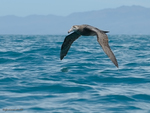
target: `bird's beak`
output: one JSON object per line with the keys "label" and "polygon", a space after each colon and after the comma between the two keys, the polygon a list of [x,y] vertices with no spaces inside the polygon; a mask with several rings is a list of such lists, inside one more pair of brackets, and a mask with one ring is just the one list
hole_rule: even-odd
{"label": "bird's beak", "polygon": [[68,34],[73,31],[73,28],[71,28],[68,32]]}

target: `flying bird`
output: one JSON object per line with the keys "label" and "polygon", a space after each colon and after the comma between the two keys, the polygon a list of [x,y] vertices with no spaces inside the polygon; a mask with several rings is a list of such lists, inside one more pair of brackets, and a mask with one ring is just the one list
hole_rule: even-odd
{"label": "flying bird", "polygon": [[103,50],[110,59],[114,64],[117,68],[118,66],[118,64],[115,56],[110,48],[109,44],[108,43],[108,36],[105,34],[109,32],[110,31],[104,31],[92,26],[88,25],[74,25],[68,32],[68,33],[72,32],[74,32],[65,37],[64,41],[61,47],[60,57],[61,61],[64,57],[65,56],[67,55],[68,51],[70,48],[73,42],[77,39],[82,35],[83,36],[97,36],[97,40],[98,42],[101,46]]}

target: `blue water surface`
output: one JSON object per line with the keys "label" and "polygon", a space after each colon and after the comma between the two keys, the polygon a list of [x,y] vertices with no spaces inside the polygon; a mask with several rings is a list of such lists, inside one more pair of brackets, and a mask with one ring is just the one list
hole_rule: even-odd
{"label": "blue water surface", "polygon": [[109,35],[109,43],[118,61],[119,69],[114,66],[114,65],[106,55],[98,43],[96,37],[81,37],[73,43],[66,57],[61,61],[59,57],[60,55],[60,49],[65,36],[61,35],[0,35],[0,112],[23,113],[51,113],[55,112],[72,113],[143,113],[150,113],[150,35]]}

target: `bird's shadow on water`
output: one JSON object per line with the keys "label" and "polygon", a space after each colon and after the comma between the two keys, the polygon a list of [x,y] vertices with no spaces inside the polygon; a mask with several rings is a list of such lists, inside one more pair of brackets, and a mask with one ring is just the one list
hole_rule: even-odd
{"label": "bird's shadow on water", "polygon": [[63,67],[61,70],[61,72],[68,72],[69,71],[69,67]]}

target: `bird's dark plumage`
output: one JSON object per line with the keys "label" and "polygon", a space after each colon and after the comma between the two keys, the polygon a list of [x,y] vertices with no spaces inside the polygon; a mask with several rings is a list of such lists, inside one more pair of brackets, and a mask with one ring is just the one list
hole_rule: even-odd
{"label": "bird's dark plumage", "polygon": [[80,37],[80,34],[79,34],[75,32],[67,36],[66,37],[63,44],[61,48],[60,58],[61,60],[65,57],[63,56],[67,56],[65,55],[67,54],[69,49],[70,49],[71,44],[78,38]]}
{"label": "bird's dark plumage", "polygon": [[111,50],[109,45],[108,42],[108,38],[106,34],[107,33],[109,32],[107,31],[103,31],[99,29],[89,25],[76,25],[72,27],[68,32],[69,33],[73,31],[74,31],[74,32],[65,37],[65,39],[62,45],[60,55],[60,57],[61,61],[64,57],[65,56],[67,55],[68,51],[71,46],[72,43],[82,35],[85,36],[97,36],[97,40],[103,49],[104,51],[110,59],[115,65],[117,68],[118,66],[118,64],[116,59],[115,56]]}

